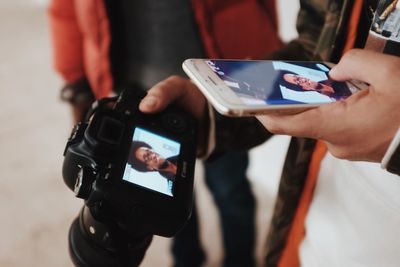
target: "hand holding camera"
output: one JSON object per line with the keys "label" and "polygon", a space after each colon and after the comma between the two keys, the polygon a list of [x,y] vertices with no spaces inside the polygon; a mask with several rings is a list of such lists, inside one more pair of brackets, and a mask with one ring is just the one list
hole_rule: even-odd
{"label": "hand holding camera", "polygon": [[76,196],[85,199],[85,205],[70,231],[70,252],[76,266],[137,266],[141,261],[153,234],[170,237],[182,228],[190,215],[192,205],[194,168],[196,152],[197,130],[196,121],[187,113],[175,107],[168,107],[163,112],[155,114],[143,114],[137,106],[146,93],[136,89],[123,91],[120,97],[100,100],[89,121],[80,123],[75,126],[64,152],[63,176],[66,183],[75,192]]}

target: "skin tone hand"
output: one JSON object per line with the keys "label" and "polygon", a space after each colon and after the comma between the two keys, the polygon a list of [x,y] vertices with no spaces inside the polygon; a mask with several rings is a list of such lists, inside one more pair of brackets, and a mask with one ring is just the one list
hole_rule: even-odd
{"label": "skin tone hand", "polygon": [[177,104],[185,110],[191,113],[194,117],[200,121],[204,119],[206,108],[206,100],[197,87],[188,79],[178,76],[171,76],[152,87],[148,92],[147,96],[140,102],[139,109],[145,113],[153,113],[162,111],[169,105],[173,103]]}
{"label": "skin tone hand", "polygon": [[328,104],[293,115],[263,115],[257,117],[264,126],[270,131],[277,134],[282,134],[300,137],[307,137],[326,141],[329,151],[335,156],[342,159],[372,161],[377,162],[381,161],[383,156],[400,125],[400,58],[365,50],[354,49],[345,54],[337,66],[331,70],[330,75],[334,80],[344,81],[349,80],[358,80],[370,84],[369,88],[355,94],[343,101]]}

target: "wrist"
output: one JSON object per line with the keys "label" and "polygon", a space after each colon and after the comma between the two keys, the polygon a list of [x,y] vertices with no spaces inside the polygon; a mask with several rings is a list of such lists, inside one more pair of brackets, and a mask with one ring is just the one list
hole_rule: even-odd
{"label": "wrist", "polygon": [[400,127],[397,132],[389,146],[382,160],[381,165],[382,168],[385,169],[390,172],[395,174],[400,175]]}
{"label": "wrist", "polygon": [[215,122],[214,113],[213,109],[209,103],[207,101],[205,113],[203,118],[204,118],[201,122],[199,126],[199,144],[197,152],[197,157],[203,159],[205,159],[211,154],[215,147]]}
{"label": "wrist", "polygon": [[72,83],[68,83],[62,87],[60,94],[60,98],[61,100],[70,104],[73,106],[87,106],[91,104],[95,99],[87,79],[83,78],[81,79],[76,81]]}

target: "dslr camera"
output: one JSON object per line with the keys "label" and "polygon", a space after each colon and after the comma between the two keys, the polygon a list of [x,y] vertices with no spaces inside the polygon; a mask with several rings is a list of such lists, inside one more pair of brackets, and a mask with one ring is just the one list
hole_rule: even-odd
{"label": "dslr camera", "polygon": [[175,235],[184,225],[190,216],[193,200],[193,184],[197,137],[196,121],[187,113],[173,106],[158,114],[145,114],[139,111],[138,105],[147,92],[137,89],[126,89],[117,97],[103,99],[98,101],[85,122],[78,123],[74,128],[65,149],[62,174],[66,185],[75,192],[76,197],[84,199],[84,205],[79,215],[72,224],[69,233],[69,247],[71,259],[76,266],[138,266],[143,258],[145,252],[151,241],[153,235],[168,237]]}

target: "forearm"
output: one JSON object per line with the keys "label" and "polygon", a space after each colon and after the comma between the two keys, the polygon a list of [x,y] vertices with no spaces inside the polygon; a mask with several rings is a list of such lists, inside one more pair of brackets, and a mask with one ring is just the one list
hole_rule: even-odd
{"label": "forearm", "polygon": [[214,136],[209,136],[209,142],[215,143],[210,158],[213,158],[229,150],[248,150],[261,144],[273,135],[266,130],[260,122],[256,118],[252,117],[235,118],[223,116],[214,110],[213,111],[213,117],[209,122],[214,125],[214,130],[211,134]]}
{"label": "forearm", "polygon": [[267,56],[267,59],[272,60],[283,60],[304,61],[308,61],[314,59],[314,55],[313,54],[312,49],[306,49],[305,44],[301,41],[299,39],[295,39],[287,44],[281,49],[278,50]]}
{"label": "forearm", "polygon": [[53,63],[56,70],[63,78],[66,82],[71,83],[76,81],[84,77],[82,41],[81,32],[78,25],[75,12],[74,0],[52,0],[49,6],[48,11],[50,30],[50,34],[53,52]]}

